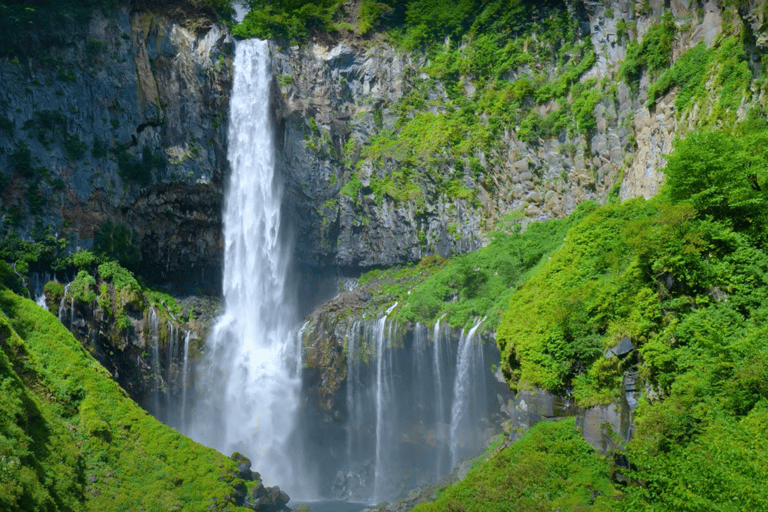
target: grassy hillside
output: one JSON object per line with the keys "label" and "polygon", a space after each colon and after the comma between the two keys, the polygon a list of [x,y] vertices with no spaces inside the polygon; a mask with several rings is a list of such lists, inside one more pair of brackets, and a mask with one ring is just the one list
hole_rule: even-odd
{"label": "grassy hillside", "polygon": [[77,342],[55,317],[35,304],[2,287],[0,291],[0,483],[0,510],[52,511],[109,510],[213,510],[235,510],[236,486],[243,488],[244,482],[238,479],[236,463],[213,450],[201,446],[156,421],[132,402],[107,373]]}

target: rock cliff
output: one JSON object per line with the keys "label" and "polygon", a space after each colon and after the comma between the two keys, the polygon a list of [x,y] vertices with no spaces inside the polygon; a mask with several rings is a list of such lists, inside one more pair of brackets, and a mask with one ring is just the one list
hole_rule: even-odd
{"label": "rock cliff", "polygon": [[142,274],[158,283],[172,282],[180,291],[217,290],[222,242],[220,232],[223,178],[226,171],[226,124],[233,41],[226,28],[215,23],[188,28],[192,21],[172,10],[159,14],[122,5],[107,11],[95,10],[86,23],[56,28],[70,31],[62,37],[67,43],[44,46],[24,57],[0,59],[0,73],[4,86],[0,94],[1,143],[4,178],[2,221],[4,235],[15,231],[26,237],[37,223],[52,227],[57,236],[68,241],[71,252],[91,247],[95,231],[106,221],[127,225],[141,251]]}

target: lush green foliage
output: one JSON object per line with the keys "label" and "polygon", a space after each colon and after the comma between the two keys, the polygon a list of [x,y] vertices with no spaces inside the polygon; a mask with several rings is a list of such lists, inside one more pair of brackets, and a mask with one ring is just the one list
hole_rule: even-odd
{"label": "lush green foliage", "polygon": [[651,27],[643,38],[641,43],[634,41],[630,42],[627,49],[627,54],[618,72],[631,84],[637,87],[643,70],[651,74],[657,74],[670,66],[672,59],[672,43],[675,37],[676,27],[671,11],[666,11],[662,22]]}
{"label": "lush green foliage", "polygon": [[92,359],[56,318],[30,301],[5,290],[0,292],[0,471],[0,510],[79,510],[208,510],[213,502],[216,509],[238,510],[233,504],[234,486],[242,482],[236,479],[236,466],[231,460],[186,438],[155,420],[131,401],[98,363]]}
{"label": "lush green foliage", "polygon": [[596,204],[585,201],[569,218],[529,224],[525,231],[521,231],[518,216],[511,215],[508,223],[501,223],[490,244],[474,252],[453,257],[449,260],[436,256],[425,257],[418,265],[371,271],[361,277],[360,285],[375,285],[388,303],[399,302],[392,314],[392,318],[406,322],[432,323],[444,315],[451,326],[464,327],[485,319],[484,328],[497,326],[501,312],[518,286],[538,268],[546,258],[560,247],[564,236],[570,227],[579,222]]}
{"label": "lush green foliage", "polygon": [[694,120],[696,124],[711,127],[721,125],[727,126],[736,124],[738,108],[752,95],[752,75],[742,41],[735,37],[720,37],[711,48],[706,49],[702,42],[681,56],[670,68],[666,69],[648,91],[648,103],[650,107],[663,95],[675,87],[680,87],[673,103],[680,114],[687,114],[695,105],[700,111]]}
{"label": "lush green foliage", "polygon": [[610,464],[596,453],[579,435],[571,419],[553,423],[543,422],[535,426],[520,439],[491,458],[476,465],[462,482],[443,490],[436,502],[417,506],[413,512],[459,511],[464,512],[493,512],[571,510],[609,510],[617,493],[610,479]]}
{"label": "lush green foliage", "polygon": [[707,51],[705,43],[701,42],[681,56],[672,66],[664,71],[657,81],[653,83],[648,92],[648,106],[655,104],[656,100],[675,87],[680,88],[675,98],[675,107],[679,112],[683,112],[690,102],[697,88],[701,86],[702,80],[706,74],[706,70],[712,53]]}
{"label": "lush green foliage", "polygon": [[768,222],[768,131],[762,131],[741,136],[733,136],[725,132],[699,130],[688,134],[685,139],[678,141],[665,169],[670,190],[670,199],[675,202],[689,202],[698,212],[702,219],[710,215],[713,220],[731,222],[739,231],[744,230],[759,235]]}
{"label": "lush green foliage", "polygon": [[[603,86],[594,79],[581,83],[579,78],[596,63],[592,45],[578,37],[578,23],[562,6],[550,6],[537,23],[532,23],[532,16],[542,5],[525,2],[465,2],[447,7],[440,3],[424,1],[407,3],[406,18],[411,20],[399,31],[390,32],[407,48],[431,42],[425,49],[430,60],[420,76],[413,77],[406,92],[395,107],[397,117],[393,126],[382,129],[360,148],[360,161],[344,163],[353,168],[348,179],[357,183],[363,160],[371,163],[376,170],[368,188],[343,189],[347,193],[374,194],[380,202],[385,196],[396,202],[408,202],[420,210],[434,194],[445,194],[448,199],[477,203],[478,188],[467,188],[464,177],[469,173],[477,180],[495,165],[494,161],[481,162],[477,154],[493,155],[506,151],[500,146],[511,126],[516,128],[517,137],[532,144],[552,136],[588,134],[596,127],[594,112],[596,105],[607,96]],[[449,44],[434,44],[435,37],[449,34]],[[451,19],[447,24],[427,23],[432,17]],[[491,180],[483,180],[484,186],[490,195],[494,192]],[[557,69],[553,75],[534,71],[544,67]],[[552,111],[545,117],[538,112],[539,106]],[[527,72],[520,72],[528,64],[534,69]]]}
{"label": "lush green foliage", "polygon": [[128,227],[124,225],[114,225],[109,219],[94,232],[94,239],[93,252],[103,258],[116,260],[122,265],[128,268],[137,269],[141,257],[140,252]]}
{"label": "lush green foliage", "polygon": [[625,488],[623,499],[610,506],[624,510],[652,508],[681,510],[752,509],[768,502],[766,429],[768,425],[768,388],[763,384],[768,368],[765,320],[768,316],[768,253],[764,244],[768,222],[761,206],[768,173],[763,152],[765,131],[736,136],[723,132],[696,131],[677,143],[667,167],[668,182],[663,193],[652,201],[638,199],[595,209],[568,232],[566,243],[512,297],[497,332],[504,373],[517,388],[535,386],[572,393],[581,406],[610,402],[618,396],[627,362],[602,357],[606,349],[628,336],[638,348],[640,376],[647,392],[635,414],[635,434],[626,451],[642,486]]}
{"label": "lush green foliage", "polygon": [[32,240],[23,240],[17,231],[11,231],[0,243],[0,259],[13,264],[17,273],[24,279],[32,266],[41,269],[55,268],[64,256],[64,251],[69,244],[66,239],[59,238],[53,234],[50,226],[44,227],[39,220],[30,234]]}
{"label": "lush green foliage", "polygon": [[247,0],[251,9],[241,24],[233,28],[233,34],[239,37],[256,37],[264,39],[287,39],[294,42],[301,41],[305,39],[309,30],[316,29],[323,31],[333,30],[332,21],[333,17],[339,9],[342,3],[335,0],[310,1],[306,0],[284,0],[280,2],[273,2],[266,0]]}

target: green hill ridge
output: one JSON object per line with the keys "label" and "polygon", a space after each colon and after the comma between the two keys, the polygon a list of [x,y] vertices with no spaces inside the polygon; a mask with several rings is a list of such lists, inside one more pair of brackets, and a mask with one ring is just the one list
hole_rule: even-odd
{"label": "green hill ridge", "polygon": [[245,489],[245,484],[238,474],[237,463],[211,449],[203,447],[157,421],[136,405],[56,318],[33,302],[17,295],[3,287],[0,291],[0,419],[0,510],[50,511],[109,510],[146,510],[150,511],[193,510],[235,510],[236,486]]}

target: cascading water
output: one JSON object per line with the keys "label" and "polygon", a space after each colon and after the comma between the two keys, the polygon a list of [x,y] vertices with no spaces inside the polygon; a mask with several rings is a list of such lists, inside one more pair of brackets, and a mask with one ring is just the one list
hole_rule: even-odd
{"label": "cascading water", "polygon": [[[320,486],[332,488],[332,498],[369,503],[397,499],[415,487],[444,478],[456,462],[481,453],[487,440],[485,428],[489,422],[495,391],[488,383],[493,380],[492,372],[484,364],[483,350],[493,351],[496,347],[482,344],[477,334],[481,321],[468,331],[462,331],[455,351],[456,335],[438,320],[431,334],[426,327],[418,324],[410,331],[403,331],[388,318],[389,312],[379,319],[353,322],[346,337],[347,373],[346,382],[345,455],[338,470],[334,469],[335,479]],[[328,452],[333,452],[335,440],[330,437],[325,440]],[[326,460],[324,468],[332,464]]]}
{"label": "cascading water", "polygon": [[153,398],[153,416],[160,418],[161,409],[160,408],[160,390],[161,386],[160,367],[159,338],[159,327],[157,314],[154,308],[150,308],[149,319],[149,326],[151,341],[151,368],[155,389],[152,394]]}
{"label": "cascading water", "polygon": [[201,375],[196,378],[198,401],[186,429],[191,437],[226,454],[238,451],[248,456],[266,481],[279,483],[291,493],[297,491],[297,484],[301,479],[294,471],[295,458],[289,457],[291,448],[288,444],[298,403],[300,380],[296,366],[297,349],[295,300],[290,299],[287,286],[288,260],[287,249],[281,241],[280,209],[281,190],[275,179],[272,135],[269,112],[271,79],[268,43],[256,39],[237,42],[234,64],[235,74],[230,104],[229,147],[228,157],[231,169],[224,215],[225,252],[223,289],[226,311],[218,320],[209,338]]}
{"label": "cascading water", "polygon": [[[67,305],[66,301],[70,290],[71,282],[65,285],[63,294],[59,304],[58,315],[59,322],[64,323],[64,319],[66,314],[66,305]],[[72,326],[71,321],[70,323],[70,329]]]}
{"label": "cascading water", "polygon": [[173,378],[173,374],[176,358],[176,337],[175,326],[171,320],[168,320],[168,353],[166,369],[166,416],[170,419],[174,404],[172,395],[173,385],[172,387]]}
{"label": "cascading water", "polygon": [[179,423],[180,430],[185,433],[186,429],[186,417],[187,395],[188,375],[189,351],[190,331],[186,331],[184,337],[183,358],[181,390],[182,390],[181,405]]}
{"label": "cascading water", "polygon": [[482,350],[479,342],[475,338],[475,334],[481,323],[477,322],[468,333],[462,332],[459,345],[451,413],[450,438],[450,450],[452,466],[462,459],[474,455],[476,444],[471,441],[478,436],[472,431],[478,427],[476,401],[476,397],[484,395],[484,379],[478,377],[482,372],[484,364]]}
{"label": "cascading water", "polygon": [[[282,242],[280,211],[282,191],[274,175],[274,160],[269,111],[270,74],[267,42],[248,40],[236,44],[234,85],[230,101],[229,158],[231,170],[224,215],[225,254],[223,287],[226,312],[218,319],[207,342],[204,359],[188,377],[189,333],[185,335],[181,380],[180,429],[194,439],[227,454],[237,451],[249,457],[266,482],[278,484],[294,496],[335,498],[364,502],[395,499],[420,484],[441,478],[451,471],[450,459],[480,452],[486,440],[477,428],[465,428],[459,420],[471,416],[478,425],[488,418],[487,397],[451,393],[458,388],[472,394],[481,389],[470,382],[491,375],[475,352],[481,344],[473,342],[478,325],[461,337],[466,343],[454,351],[455,336],[438,321],[430,337],[428,328],[419,325],[411,334],[404,334],[386,315],[377,320],[361,320],[352,324],[346,340],[346,413],[338,425],[326,426],[315,424],[310,416],[296,422],[297,413],[311,410],[307,403],[299,410],[302,362],[296,308],[288,283],[289,248]],[[195,383],[187,396],[187,377]],[[465,384],[457,385],[457,379],[469,379]],[[311,458],[313,469],[304,467]]]}

